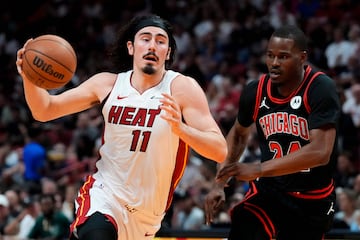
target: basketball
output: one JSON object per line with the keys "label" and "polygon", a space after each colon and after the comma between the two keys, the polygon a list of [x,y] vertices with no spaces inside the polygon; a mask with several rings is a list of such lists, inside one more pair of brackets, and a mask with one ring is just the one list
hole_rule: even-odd
{"label": "basketball", "polygon": [[62,87],[70,81],[74,75],[77,64],[77,58],[74,50],[72,46],[68,41],[61,37],[56,35],[49,35],[40,36],[34,39],[26,45],[23,60],[22,69],[27,78],[36,85],[42,88],[50,90]]}

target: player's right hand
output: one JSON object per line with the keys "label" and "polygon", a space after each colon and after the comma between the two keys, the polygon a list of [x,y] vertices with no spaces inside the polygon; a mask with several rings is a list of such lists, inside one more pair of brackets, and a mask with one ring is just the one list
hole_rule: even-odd
{"label": "player's right hand", "polygon": [[225,202],[225,195],[224,188],[222,187],[216,186],[218,187],[213,188],[207,195],[205,199],[205,207],[204,205],[205,211],[205,216],[206,224],[209,225],[213,222],[214,218],[214,217],[219,211]]}

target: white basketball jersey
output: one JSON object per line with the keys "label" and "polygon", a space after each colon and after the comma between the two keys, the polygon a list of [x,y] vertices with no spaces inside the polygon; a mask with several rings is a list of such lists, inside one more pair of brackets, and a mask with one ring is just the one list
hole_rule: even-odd
{"label": "white basketball jersey", "polygon": [[118,200],[124,202],[134,207],[158,215],[162,215],[171,201],[172,194],[185,168],[188,154],[188,147],[172,132],[169,124],[159,116],[164,112],[159,109],[161,93],[171,94],[170,87],[172,80],[180,74],[169,69],[160,83],[141,94],[131,86],[130,82],[132,71],[119,74],[112,90],[104,105],[102,112],[104,117],[105,127],[103,138],[103,144],[100,150],[101,159],[96,164],[98,171],[94,174],[94,178],[104,181]]}

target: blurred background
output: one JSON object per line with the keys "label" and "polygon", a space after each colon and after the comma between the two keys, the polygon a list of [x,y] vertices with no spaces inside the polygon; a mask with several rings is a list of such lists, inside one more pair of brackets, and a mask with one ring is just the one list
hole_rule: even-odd
{"label": "blurred background", "polygon": [[[342,105],[336,173],[337,200],[335,221],[331,233],[346,235],[353,239],[360,235],[360,43],[360,2],[356,0],[171,0],[136,0],[126,1],[104,0],[41,0],[24,1],[14,0],[3,4],[0,11],[0,234],[24,240],[33,222],[42,210],[37,197],[40,193],[51,193],[56,199],[56,210],[63,212],[71,222],[73,218],[73,203],[77,190],[86,175],[93,172],[102,131],[102,118],[98,107],[84,112],[45,123],[38,123],[32,118],[24,99],[21,79],[15,68],[16,52],[28,39],[44,34],[56,34],[65,38],[73,45],[78,57],[77,71],[71,82],[63,88],[50,91],[55,94],[77,85],[98,71],[111,71],[107,50],[113,43],[117,29],[129,21],[133,16],[151,12],[159,15],[172,23],[178,47],[177,56],[172,68],[196,79],[205,91],[213,114],[224,134],[228,132],[236,116],[239,97],[245,84],[258,78],[260,74],[267,72],[263,54],[272,31],[284,24],[296,24],[302,28],[310,39],[309,64],[329,74],[336,83]],[[212,227],[204,225],[204,197],[209,190],[216,171],[216,165],[192,152],[185,174],[176,191],[173,205],[164,220],[159,236],[189,233],[196,235],[200,232],[225,232],[229,222],[229,209],[242,199],[248,186],[246,182],[231,182],[230,187],[226,189],[227,203],[218,214]],[[255,130],[249,140],[249,146],[239,161],[257,161],[261,158]],[[12,226],[14,219],[22,220],[28,217],[29,223],[20,228]],[[34,162],[43,169],[42,174],[34,174],[29,162]],[[28,144],[34,140],[42,147],[38,151]]]}

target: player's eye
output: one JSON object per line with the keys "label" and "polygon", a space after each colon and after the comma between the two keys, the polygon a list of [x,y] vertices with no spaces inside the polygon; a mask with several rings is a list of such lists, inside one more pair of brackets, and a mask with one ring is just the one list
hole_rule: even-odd
{"label": "player's eye", "polygon": [[272,59],[274,58],[274,55],[270,53],[267,53],[267,58]]}

